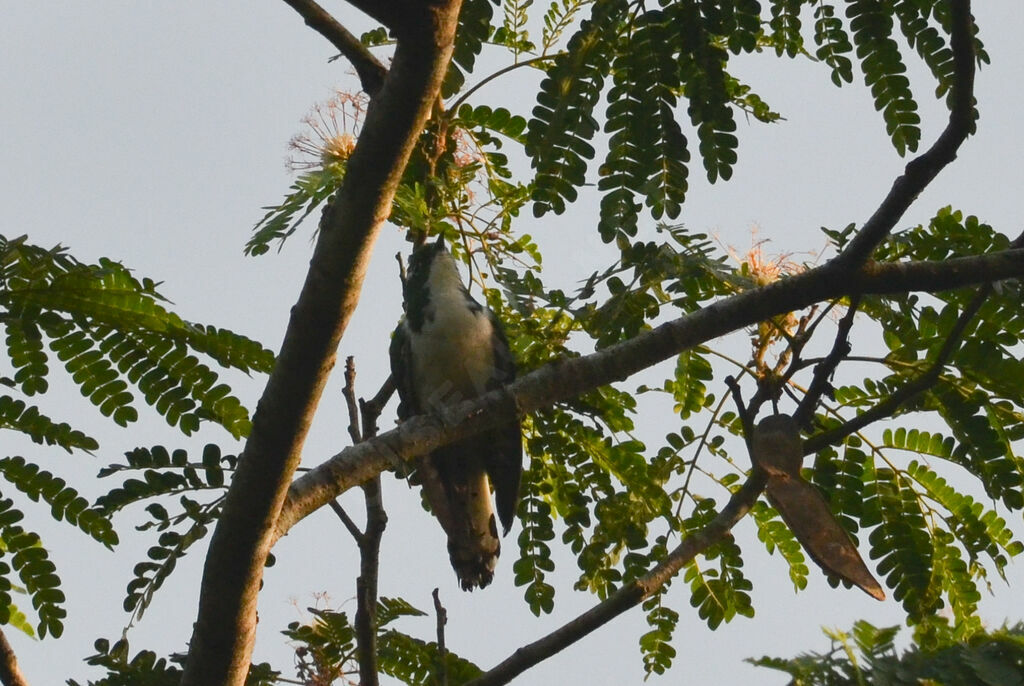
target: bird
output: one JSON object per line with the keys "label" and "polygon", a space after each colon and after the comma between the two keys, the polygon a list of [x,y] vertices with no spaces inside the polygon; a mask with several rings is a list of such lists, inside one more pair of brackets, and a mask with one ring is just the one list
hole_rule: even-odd
{"label": "bird", "polygon": [[[403,288],[405,312],[393,335],[390,347],[392,375],[399,397],[399,421],[482,395],[516,379],[516,365],[498,316],[473,298],[461,279],[456,263],[440,235],[436,241],[416,248],[410,257]],[[444,446],[417,460],[414,477],[422,486],[425,499],[447,534],[449,556],[462,590],[482,589],[491,583],[501,549],[495,517],[495,510],[506,535],[514,522],[522,471],[522,436],[520,418],[514,414],[497,427]],[[491,502],[491,487],[495,493],[496,509]]]}

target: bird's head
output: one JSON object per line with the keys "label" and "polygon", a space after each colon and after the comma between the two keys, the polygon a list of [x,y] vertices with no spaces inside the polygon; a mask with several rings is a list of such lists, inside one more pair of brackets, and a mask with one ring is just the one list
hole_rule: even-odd
{"label": "bird's head", "polygon": [[425,294],[434,291],[464,288],[456,263],[446,248],[443,236],[439,236],[435,242],[423,245],[410,255],[404,288],[404,296],[407,307]]}

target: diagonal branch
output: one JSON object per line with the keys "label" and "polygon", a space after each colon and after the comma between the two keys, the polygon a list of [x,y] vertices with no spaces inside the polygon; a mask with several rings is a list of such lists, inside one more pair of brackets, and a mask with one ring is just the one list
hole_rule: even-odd
{"label": "diagonal branch", "polygon": [[507,683],[526,670],[583,638],[619,615],[638,605],[662,588],[686,564],[712,545],[723,539],[746,514],[765,488],[768,476],[761,470],[754,470],[742,487],[733,494],[729,501],[710,523],[696,533],[686,538],[647,574],[621,588],[608,598],[541,639],[517,649],[510,657],[478,678],[468,682],[465,686],[496,686]]}
{"label": "diagonal branch", "polygon": [[558,360],[518,379],[514,384],[434,414],[413,417],[395,429],[356,446],[349,447],[298,478],[292,485],[277,525],[277,537],[285,534],[294,524],[347,489],[367,481],[397,461],[408,460],[446,444],[499,425],[511,410],[524,414],[575,397],[584,392],[623,379],[694,346],[783,313],[802,309],[817,302],[855,294],[888,294],[912,291],[940,291],[1024,276],[1024,248],[1015,248],[997,253],[932,262],[869,264],[854,272],[832,262],[786,279],[724,299],[611,347],[579,358]]}
{"label": "diagonal branch", "polygon": [[810,423],[819,400],[824,392],[829,388],[832,377],[837,367],[850,353],[849,333],[852,327],[859,303],[859,298],[854,296],[837,330],[832,348],[828,356],[815,367],[812,380],[805,395],[793,415],[793,419],[799,427],[810,428]]}
{"label": "diagonal branch", "polygon": [[886,198],[857,234],[834,260],[847,266],[863,264],[878,245],[890,232],[916,198],[947,165],[954,161],[961,145],[973,131],[976,114],[974,93],[975,57],[973,46],[974,27],[969,0],[950,0],[951,37],[950,42],[953,55],[954,71],[950,116],[946,128],[928,150],[907,164],[903,175],[897,178]]}
{"label": "diagonal branch", "polygon": [[353,65],[360,80],[363,90],[371,96],[375,95],[383,84],[387,70],[361,42],[329,13],[314,0],[283,0],[298,12],[306,24],[322,35]]}

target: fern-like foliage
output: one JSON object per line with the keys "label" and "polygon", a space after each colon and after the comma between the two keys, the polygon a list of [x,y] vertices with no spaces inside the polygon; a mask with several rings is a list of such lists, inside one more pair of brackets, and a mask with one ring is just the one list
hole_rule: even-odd
{"label": "fern-like foliage", "polygon": [[946,686],[1007,686],[1021,683],[1020,665],[1024,659],[1024,626],[1018,625],[980,633],[969,640],[958,639],[951,627],[943,625],[938,628],[938,642],[932,647],[915,640],[916,645],[901,653],[895,648],[894,639],[898,633],[899,627],[878,628],[861,619],[847,632],[825,630],[832,643],[829,651],[805,653],[790,659],[767,657],[746,660],[755,665],[783,672],[791,676],[794,683],[810,686],[858,686],[862,684],[885,684],[893,686],[913,686],[926,683],[940,683]]}
{"label": "fern-like foliage", "polygon": [[[274,355],[255,342],[226,330],[188,323],[165,308],[153,280],[137,280],[123,265],[104,259],[94,266],[78,262],[61,247],[47,250],[28,244],[24,237],[10,240],[0,236],[0,306],[7,308],[4,321],[9,358],[15,369],[14,386],[27,396],[45,392],[52,361],[46,350],[48,346],[86,398],[105,415],[124,427],[138,416],[130,386],[135,384],[145,400],[172,424],[191,434],[203,420],[219,422],[234,437],[248,433],[248,414],[214,372],[189,351],[206,354],[220,364],[248,371],[269,372]],[[4,417],[10,428],[23,429],[35,440],[91,449],[96,445],[79,432],[40,419],[33,425],[36,414],[16,416],[10,408]]]}
{"label": "fern-like foliage", "polygon": [[[690,587],[691,595],[690,602],[711,629],[717,628],[723,621],[727,622],[738,616],[752,617],[754,613],[750,593],[753,587],[742,571],[743,563],[739,546],[731,539],[724,539],[704,552],[706,564],[696,561],[689,563],[682,578]],[[716,512],[716,504],[713,499],[706,499],[699,502],[691,515],[683,524],[683,530],[695,531],[707,524]]]}
{"label": "fern-like foliage", "polygon": [[79,495],[75,489],[68,486],[64,480],[19,457],[0,458],[0,475],[35,502],[42,501],[49,505],[51,514],[55,520],[62,521],[77,527],[95,540],[112,549],[118,543],[118,537],[108,517],[99,509],[90,507],[87,500]]}
{"label": "fern-like foliage", "polygon": [[651,629],[640,637],[639,642],[644,662],[644,669],[646,674],[662,674],[669,669],[676,654],[676,650],[672,645],[672,639],[679,617],[678,613],[662,603],[662,594],[656,594],[644,602],[643,607],[647,614],[646,619]]}
{"label": "fern-like foliage", "polygon": [[565,210],[565,201],[573,201],[577,196],[576,188],[584,184],[588,160],[592,159],[595,153],[591,140],[597,132],[599,126],[592,112],[600,97],[623,20],[627,11],[627,3],[620,0],[594,3],[590,18],[584,21],[569,43],[567,51],[554,60],[540,86],[537,104],[528,128],[526,151],[536,172],[534,194],[534,214],[541,217],[549,211],[560,213]]}
{"label": "fern-like foliage", "polygon": [[853,49],[849,36],[844,27],[841,19],[836,16],[835,9],[832,5],[821,3],[815,8],[814,41],[818,47],[815,53],[816,58],[825,63],[831,69],[831,79],[836,86],[852,83],[853,79],[852,63],[848,56]]}
{"label": "fern-like foliage", "polygon": [[[125,463],[112,465],[100,471],[99,477],[108,477],[124,473],[141,474],[141,479],[131,475],[118,486],[96,500],[96,511],[107,518],[130,506],[145,503],[148,520],[136,527],[140,530],[152,530],[159,533],[156,543],[147,550],[147,559],[135,565],[133,578],[128,584],[122,607],[131,614],[132,622],[142,617],[157,591],[175,569],[178,561],[198,542],[204,538],[220,513],[224,491],[229,480],[225,475],[235,470],[237,456],[222,455],[217,445],[207,444],[199,462],[191,462],[185,450],[169,451],[159,445],[150,449],[139,448],[127,453]],[[169,496],[177,499],[177,511],[171,514],[165,505]],[[213,496],[201,501],[192,496],[207,491]]]}
{"label": "fern-like foliage", "polygon": [[292,184],[284,200],[277,205],[265,207],[266,213],[253,228],[253,234],[245,245],[246,254],[256,256],[268,253],[272,244],[280,245],[297,230],[301,223],[336,191],[344,177],[344,165],[332,164],[303,173]]}
{"label": "fern-like foliage", "polygon": [[22,400],[3,395],[0,398],[0,428],[13,430],[28,436],[35,443],[52,446],[56,445],[70,452],[75,449],[92,451],[98,448],[97,440],[63,422],[58,423],[43,414],[37,407],[27,404]]}
{"label": "fern-like foliage", "polygon": [[[588,165],[600,148],[597,135],[601,126],[597,110],[601,94],[606,91],[607,105],[603,114],[608,152],[598,171],[597,185],[602,194],[599,229],[604,241],[636,234],[640,209],[646,204],[654,218],[676,218],[686,194],[693,139],[709,181],[728,180],[737,161],[736,110],[742,110],[762,121],[775,121],[779,116],[728,72],[730,55],[770,48],[779,56],[812,56],[805,44],[813,43],[813,58],[827,65],[837,87],[854,80],[853,54],[896,151],[903,156],[918,149],[921,134],[918,107],[906,75],[905,41],[933,73],[937,96],[949,94],[954,78],[947,7],[941,2],[854,0],[837,9],[836,3],[792,0],[709,2],[678,0],[631,9],[619,0],[599,0],[592,5],[590,18],[581,22],[562,53],[549,63],[529,125],[526,151],[536,172],[532,197],[536,216],[562,212],[588,182]],[[695,136],[685,131],[678,119],[683,102]],[[988,60],[979,42],[975,43],[979,61]],[[804,10],[814,8],[810,23]]]}
{"label": "fern-like foliage", "polygon": [[[655,218],[678,216],[686,192],[689,156],[686,138],[674,116],[677,94],[680,87],[678,65],[662,49],[663,45],[679,42],[678,23],[663,12],[651,12],[643,15],[622,39],[625,43],[611,66],[615,81],[608,93],[609,108],[606,129],[611,135],[609,153],[601,169],[600,190],[607,191],[602,197],[600,231],[606,242],[621,232],[635,236],[639,206],[633,196],[646,197]],[[644,79],[654,76],[653,83]]]}
{"label": "fern-like foliage", "polygon": [[[180,653],[168,657],[161,657],[149,650],[140,650],[132,657],[128,640],[123,638],[111,644],[109,640],[100,638],[94,644],[94,654],[86,658],[87,664],[105,669],[108,673],[97,681],[89,680],[84,686],[177,686],[181,680],[185,655]],[[280,673],[271,668],[268,663],[251,664],[245,682],[245,686],[274,686],[279,683]],[[82,686],[84,685],[72,679],[67,682],[69,686]]]}
{"label": "fern-like foliage", "polygon": [[26,530],[17,523],[24,518],[11,499],[1,499],[0,504],[0,539],[3,545],[3,552],[0,556],[0,623],[7,623],[19,613],[10,596],[12,568],[16,574],[30,599],[38,619],[36,629],[40,637],[51,636],[59,638],[63,632],[63,622],[66,612],[63,607],[65,597],[60,588],[60,582],[55,565],[49,560],[49,555],[37,533]]}
{"label": "fern-like foliage", "polygon": [[887,132],[896,150],[902,155],[916,150],[920,140],[920,118],[917,112],[917,104],[912,95],[904,61],[893,35],[894,30],[892,14],[887,3],[876,0],[855,0],[849,3],[846,11],[866,85],[871,89],[876,109],[882,113]]}
{"label": "fern-like foliage", "polygon": [[[439,647],[434,641],[424,641],[395,630],[390,630],[381,634],[378,639],[378,652],[382,672],[394,677],[411,686],[430,686],[436,682]],[[471,662],[446,649],[444,656],[444,670],[450,684],[463,684],[481,675],[484,671]]]}
{"label": "fern-like foliage", "polygon": [[[50,376],[61,366],[86,398],[103,414],[124,427],[138,417],[133,385],[148,403],[171,424],[190,434],[205,420],[217,422],[236,438],[248,433],[249,415],[214,372],[191,352],[203,354],[221,365],[246,371],[270,371],[274,356],[255,342],[226,330],[188,323],[169,310],[150,279],[137,279],[121,264],[103,258],[96,264],[79,263],[60,246],[47,250],[29,243],[26,237],[10,239],[0,235],[0,321],[12,377],[3,379],[10,391],[0,397],[0,428],[16,431],[40,445],[59,447],[67,451],[98,449],[98,442],[86,433],[54,418],[19,396],[41,397],[50,389]],[[38,535],[18,524],[24,516],[11,498],[0,501],[0,541],[5,561],[0,568],[0,622],[31,629],[23,613],[10,601],[11,576],[16,574],[36,613],[38,636],[59,636],[63,629],[64,599],[56,569]],[[73,485],[22,456],[0,457],[0,476],[31,501],[47,504],[51,517],[75,527],[110,549],[119,541],[106,509],[90,506]]]}
{"label": "fern-like foliage", "polygon": [[782,521],[777,511],[760,501],[753,508],[752,515],[757,527],[757,536],[764,544],[769,553],[778,552],[789,567],[789,575],[796,591],[806,588],[809,571],[803,550],[791,531]]}
{"label": "fern-like foliage", "polygon": [[[313,617],[310,623],[292,622],[283,633],[295,644],[297,671],[303,683],[328,684],[344,678],[346,674],[358,670],[355,629],[346,613],[308,608]],[[403,599],[382,597],[377,603],[376,614],[378,652],[377,657],[381,672],[396,678],[405,684],[426,686],[439,683],[440,651],[436,643],[424,641],[389,627],[397,618],[422,617],[426,614]],[[482,671],[475,665],[447,649],[444,655],[444,672],[450,684],[460,684],[480,675]]]}
{"label": "fern-like foliage", "polygon": [[484,43],[492,34],[492,20],[494,16],[494,3],[490,0],[468,0],[463,3],[460,11],[458,31],[459,39],[456,43],[449,68],[442,86],[442,96],[448,97],[462,90],[465,83],[466,74],[473,71],[477,57],[480,53]]}

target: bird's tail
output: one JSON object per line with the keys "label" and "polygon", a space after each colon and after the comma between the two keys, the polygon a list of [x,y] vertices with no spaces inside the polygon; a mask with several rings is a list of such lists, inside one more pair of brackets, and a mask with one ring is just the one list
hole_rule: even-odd
{"label": "bird's tail", "polygon": [[492,506],[489,480],[482,465],[467,465],[463,462],[458,468],[446,469],[446,456],[437,455],[443,450],[420,462],[418,470],[426,498],[447,535],[450,560],[463,589],[485,588],[492,580],[500,552],[500,544],[494,511]]}
{"label": "bird's tail", "polygon": [[500,544],[495,516],[492,508],[489,484],[486,474],[482,470],[459,483],[449,484],[449,501],[454,511],[463,513],[463,517],[454,517],[450,527],[446,527],[450,560],[463,590],[472,590],[477,587],[484,588],[491,582],[500,552]]}

